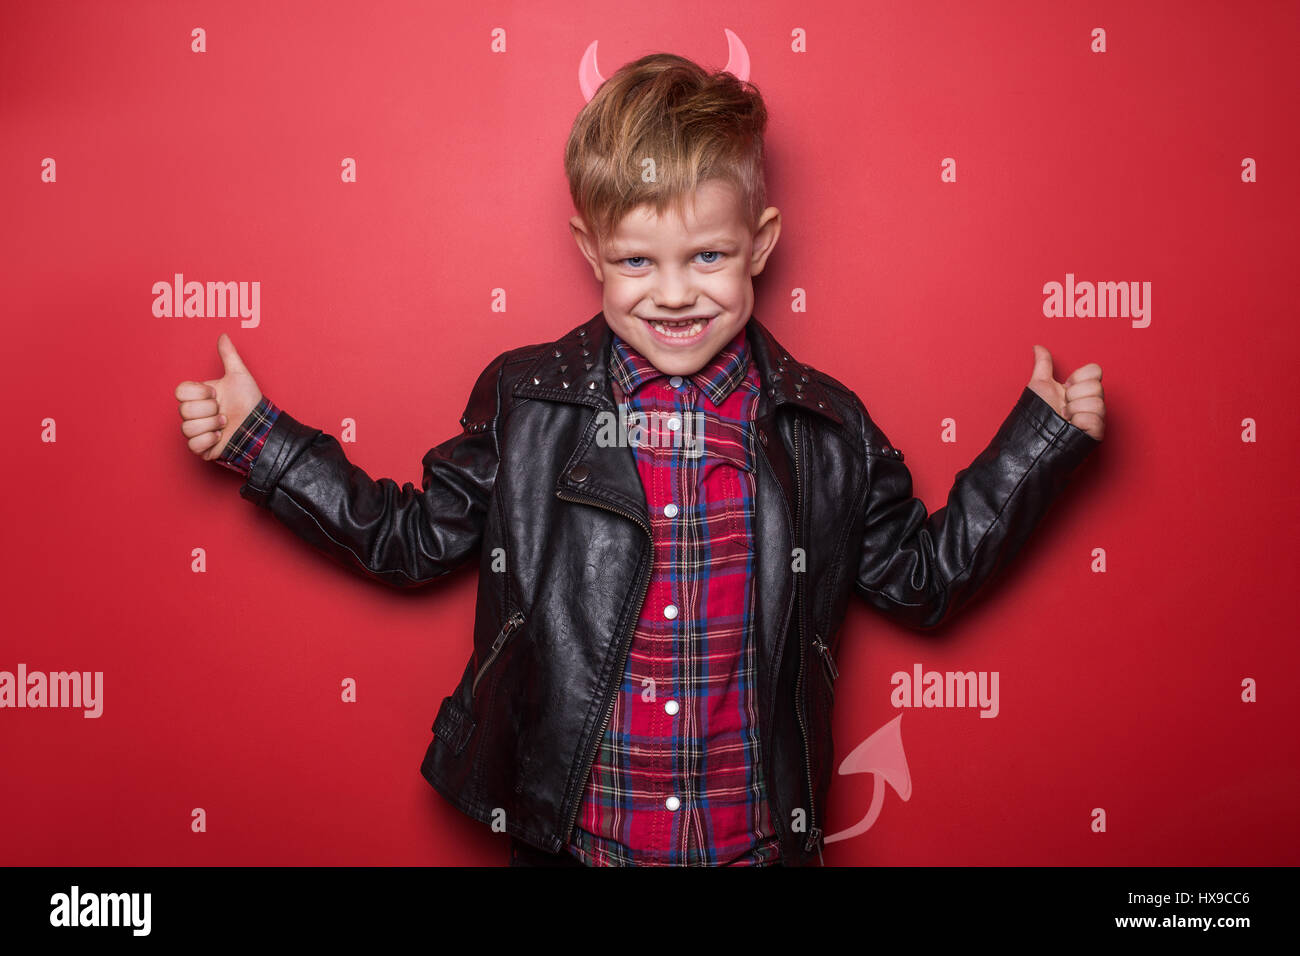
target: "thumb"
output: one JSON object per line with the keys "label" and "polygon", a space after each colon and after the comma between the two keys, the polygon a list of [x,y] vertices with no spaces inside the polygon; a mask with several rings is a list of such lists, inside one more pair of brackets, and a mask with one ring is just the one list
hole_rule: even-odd
{"label": "thumb", "polygon": [[235,372],[248,372],[227,333],[223,332],[218,339],[218,350],[226,375]]}
{"label": "thumb", "polygon": [[1043,346],[1035,344],[1033,348],[1034,352],[1034,366],[1030,381],[1054,381],[1053,372],[1053,361],[1050,351]]}

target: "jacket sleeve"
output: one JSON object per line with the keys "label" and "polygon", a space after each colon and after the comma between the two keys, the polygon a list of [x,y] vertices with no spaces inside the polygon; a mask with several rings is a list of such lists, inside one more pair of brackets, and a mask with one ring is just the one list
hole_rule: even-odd
{"label": "jacket sleeve", "polygon": [[498,468],[498,420],[501,406],[500,379],[505,352],[486,367],[474,386],[461,420],[462,432],[431,449],[423,456],[421,488],[384,478],[373,479],[347,459],[337,439],[300,422],[281,409],[239,494],[267,509],[301,538],[347,568],[401,589],[421,585],[450,572],[468,559],[479,547]]}
{"label": "jacket sleeve", "polygon": [[865,417],[867,480],[864,533],[859,555],[855,589],[865,600],[893,620],[916,629],[933,629],[957,613],[1020,549],[1038,522],[1065,486],[1073,470],[1101,443],[1063,418],[1027,386],[987,447],[955,479],[945,506],[929,515],[923,502],[913,496],[910,472],[883,432]]}

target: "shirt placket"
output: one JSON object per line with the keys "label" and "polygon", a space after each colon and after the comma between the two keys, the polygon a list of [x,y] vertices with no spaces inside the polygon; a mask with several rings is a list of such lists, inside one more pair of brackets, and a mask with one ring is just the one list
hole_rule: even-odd
{"label": "shirt placket", "polygon": [[697,713],[688,686],[694,659],[692,635],[699,611],[692,603],[692,592],[685,586],[690,568],[698,566],[697,546],[684,531],[695,504],[691,497],[694,475],[691,461],[681,453],[679,442],[684,413],[694,406],[694,387],[689,380],[674,376],[653,385],[648,448],[655,480],[652,506],[662,518],[663,533],[656,547],[656,575],[664,584],[659,631],[663,636],[655,655],[655,698],[639,704],[653,709],[650,718],[655,754],[656,806],[658,849],[664,862],[693,862],[690,841],[696,804],[691,788],[691,754],[685,745],[697,728]]}

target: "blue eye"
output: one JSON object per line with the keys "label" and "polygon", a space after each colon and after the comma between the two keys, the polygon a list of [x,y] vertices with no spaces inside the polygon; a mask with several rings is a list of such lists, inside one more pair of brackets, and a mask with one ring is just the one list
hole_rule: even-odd
{"label": "blue eye", "polygon": [[[648,258],[644,256],[634,256],[621,259],[620,263],[626,265],[631,268],[640,268],[648,263]],[[706,251],[696,254],[700,256],[712,256],[716,258],[706,260],[702,263],[708,265],[716,264],[724,254],[717,251]]]}

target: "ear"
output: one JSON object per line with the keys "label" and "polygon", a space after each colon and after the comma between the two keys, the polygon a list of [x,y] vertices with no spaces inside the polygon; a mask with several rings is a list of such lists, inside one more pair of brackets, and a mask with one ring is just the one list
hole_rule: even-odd
{"label": "ear", "polygon": [[756,276],[762,272],[768,258],[777,243],[781,229],[781,218],[779,210],[775,207],[767,207],[760,218],[758,227],[754,234],[750,268],[750,276]]}
{"label": "ear", "polygon": [[569,228],[580,251],[590,264],[597,281],[603,283],[603,264],[600,256],[599,245],[592,232],[580,215],[574,215],[569,222]]}

